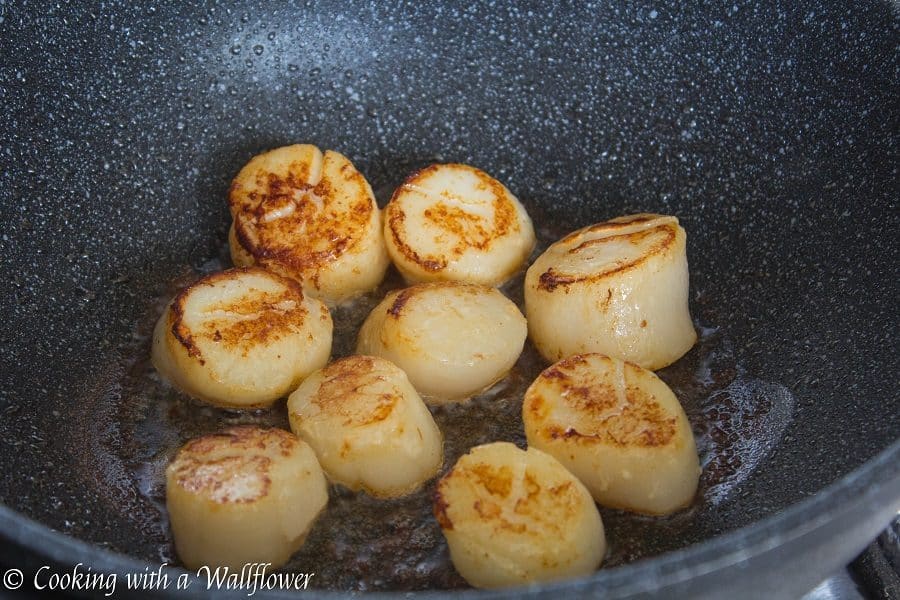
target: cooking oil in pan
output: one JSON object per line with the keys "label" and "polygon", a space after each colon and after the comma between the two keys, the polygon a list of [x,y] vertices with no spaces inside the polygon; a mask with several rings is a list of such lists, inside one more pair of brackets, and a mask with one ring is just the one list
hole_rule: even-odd
{"label": "cooking oil in pan", "polygon": [[[604,564],[610,567],[702,540],[703,521],[735,492],[777,444],[792,414],[795,399],[785,387],[748,376],[735,360],[730,340],[716,329],[697,325],[702,336],[693,350],[675,364],[659,372],[682,402],[694,429],[703,470],[695,505],[670,517],[652,518],[601,508],[610,548]],[[302,548],[284,569],[315,573],[312,586],[346,590],[406,590],[467,587],[454,571],[440,530],[430,512],[434,480],[404,499],[380,500],[332,485],[329,504]],[[141,497],[125,503],[133,518],[145,520],[149,537],[157,542],[157,555],[144,558],[177,564],[165,512],[164,469],[176,450],[190,438],[241,423],[289,428],[284,401],[267,410],[235,411],[214,408],[186,398],[160,379],[149,362],[151,327],[176,289],[205,273],[227,267],[225,258],[211,261],[165,290],[151,303],[132,351],[133,360],[122,384],[119,402],[109,403],[120,439],[115,457]],[[504,439],[524,447],[525,440],[520,411],[524,391],[546,365],[529,342],[509,376],[468,403],[432,408],[445,439],[444,473],[473,445]],[[334,357],[352,354],[361,322],[387,291],[404,286],[399,276],[392,271],[378,290],[334,310]],[[523,273],[502,288],[521,308]],[[543,227],[538,232],[544,247],[563,233]]]}

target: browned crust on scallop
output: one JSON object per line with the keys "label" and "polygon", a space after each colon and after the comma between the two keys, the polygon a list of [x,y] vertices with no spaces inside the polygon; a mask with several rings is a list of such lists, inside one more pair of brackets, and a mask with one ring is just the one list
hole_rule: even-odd
{"label": "browned crust on scallop", "polygon": [[[452,530],[454,526],[449,514],[448,487],[454,485],[457,478],[475,485],[475,497],[471,509],[483,520],[491,525],[495,531],[504,531],[536,537],[542,537],[555,532],[561,534],[567,529],[567,524],[577,513],[584,498],[571,481],[563,481],[551,487],[542,487],[527,464],[523,475],[524,493],[514,499],[513,513],[529,517],[530,521],[537,523],[539,527],[529,528],[522,522],[512,522],[504,517],[501,504],[513,493],[513,470],[506,464],[495,465],[477,458],[470,460],[465,455],[438,483],[433,500],[433,513],[442,529]],[[548,519],[547,515],[553,515],[553,520]]]}
{"label": "browned crust on scallop", "polygon": [[[539,434],[549,440],[567,440],[583,444],[601,444],[616,447],[636,447],[651,448],[665,446],[675,438],[677,417],[664,409],[656,400],[637,385],[627,385],[627,373],[625,393],[628,404],[620,414],[608,415],[608,411],[619,403],[614,387],[594,381],[585,382],[574,370],[587,361],[583,355],[575,355],[559,362],[544,370],[525,393],[523,410],[538,427]],[[547,423],[547,401],[536,389],[540,381],[550,382],[566,391],[559,396],[567,405],[584,417],[594,418],[593,427],[588,431],[581,431],[564,423]],[[640,367],[626,361],[624,368],[636,374]]]}
{"label": "browned crust on scallop", "polygon": [[403,308],[415,292],[410,288],[406,288],[397,293],[387,312],[388,314],[398,320],[403,309]]}
{"label": "browned crust on scallop", "polygon": [[[307,313],[302,288],[296,281],[258,267],[238,267],[208,275],[181,290],[174,298],[170,307],[169,324],[172,335],[185,349],[190,357],[197,359],[201,365],[206,364],[196,338],[206,338],[235,349],[241,348],[245,356],[252,346],[273,340],[302,325]],[[222,310],[234,312],[267,312],[267,318],[240,321],[227,328],[217,328],[210,323],[204,332],[192,332],[184,323],[185,305],[190,294],[201,286],[212,286],[221,281],[225,281],[242,274],[262,275],[274,280],[285,287],[284,291],[276,296],[267,294],[253,301],[219,306]],[[286,300],[295,301],[295,308],[288,311],[272,310],[276,304]]]}
{"label": "browned crust on scallop", "polygon": [[362,355],[352,355],[333,362],[322,370],[323,379],[311,400],[327,414],[343,417],[343,426],[365,426],[386,420],[391,414],[402,398],[400,390],[393,386],[390,393],[367,394],[371,399],[364,410],[348,406],[346,400],[350,396],[361,393],[366,385],[381,380],[385,375],[376,371],[380,361],[374,357]]}
{"label": "browned crust on scallop", "polygon": [[452,468],[437,484],[433,497],[433,513],[440,527],[444,530],[453,530],[453,523],[447,512],[449,505],[443,492],[442,487],[445,481],[453,475],[454,471]]}
{"label": "browned crust on scallop", "polygon": [[654,244],[638,258],[623,264],[618,264],[598,272],[582,275],[569,275],[556,272],[552,266],[538,277],[537,289],[550,292],[558,288],[591,281],[596,281],[637,268],[653,257],[665,253],[674,244],[678,230],[677,223],[665,222],[651,228],[628,233],[613,233],[621,229],[660,218],[660,215],[640,214],[588,226],[572,233],[553,245],[563,244],[573,241],[586,234],[597,232],[613,232],[604,237],[587,240],[576,246],[567,250],[567,254],[575,254],[588,247],[624,239],[633,244],[638,244],[648,237],[661,231],[665,231],[665,236]]}
{"label": "browned crust on scallop", "polygon": [[[298,440],[286,431],[278,429],[266,429],[253,426],[239,426],[191,440],[182,447],[169,467],[170,476],[174,478],[175,484],[188,492],[203,496],[209,500],[222,504],[253,503],[268,495],[271,485],[270,471],[272,466],[272,459],[264,454],[268,450],[277,448],[282,456],[289,457],[298,445]],[[234,489],[234,481],[240,481],[241,493]],[[249,486],[253,488],[247,493]]]}
{"label": "browned crust on scallop", "polygon": [[[579,494],[574,490],[573,481],[565,481],[551,487],[542,488],[532,474],[527,469],[524,476],[526,494],[518,499],[514,509],[517,514],[530,515],[533,519],[546,522],[546,515],[548,514],[547,505],[551,504],[558,508],[563,507],[567,509],[564,515],[564,521],[575,514],[579,501]],[[559,516],[557,512],[553,515]]]}
{"label": "browned crust on scallop", "polygon": [[[634,213],[636,214],[626,215],[614,218],[598,224],[603,226],[606,230],[613,230],[626,228],[637,224],[650,222],[665,216],[655,213]],[[570,234],[562,239],[566,240],[574,234]]]}
{"label": "browned crust on scallop", "polygon": [[193,439],[186,443],[181,451],[207,453],[216,448],[227,446],[237,451],[254,449],[263,450],[276,445],[283,456],[289,456],[299,442],[298,438],[286,430],[275,428],[268,428],[251,425],[240,425],[224,429],[219,432]]}
{"label": "browned crust on scallop", "polygon": [[414,299],[421,296],[429,291],[437,289],[452,289],[474,295],[495,293],[496,289],[488,286],[456,281],[435,281],[416,284],[398,291],[386,309],[386,315],[399,320],[405,309],[409,307]]}
{"label": "browned crust on scallop", "polygon": [[473,475],[480,487],[490,495],[502,498],[508,497],[512,490],[512,480],[513,474],[511,469],[506,465],[501,465],[496,467],[487,463],[477,463],[470,465],[466,465],[465,470]]}
{"label": "browned crust on scallop", "polygon": [[[369,228],[373,212],[378,210],[371,189],[363,175],[344,157],[336,152],[326,151],[323,158],[322,177],[314,186],[308,183],[309,165],[304,162],[292,162],[286,174],[277,174],[261,169],[256,173],[257,184],[264,188],[264,193],[250,192],[242,198],[243,188],[238,181],[243,172],[232,182],[229,193],[229,204],[234,212],[235,241],[259,264],[319,287],[318,271],[347,253],[353,251],[366,236],[362,234]],[[337,160],[346,161],[339,169],[344,182],[355,185],[356,191],[348,209],[337,212],[333,204],[335,182],[330,180],[328,172],[330,163]],[[267,222],[261,221],[268,209],[286,205],[294,203],[294,211],[291,215]],[[322,201],[321,211],[309,197],[310,193]],[[249,233],[251,227],[255,231],[256,241]]]}
{"label": "browned crust on scallop", "polygon": [[[255,455],[245,457],[233,456],[201,461],[185,458],[178,466],[176,472],[177,484],[186,491],[194,494],[201,495],[214,502],[225,504],[253,503],[268,495],[272,480],[267,474],[271,467],[271,458]],[[229,489],[229,482],[239,477],[243,483],[245,491],[251,485],[255,488],[248,492],[238,493],[234,490]]]}
{"label": "browned crust on scallop", "polygon": [[[395,190],[390,201],[385,209],[386,219],[392,240],[398,252],[410,262],[430,273],[438,272],[446,268],[449,262],[447,257],[458,258],[471,249],[487,252],[495,240],[520,230],[516,206],[509,197],[510,193],[501,183],[483,171],[472,166],[456,163],[430,165],[414,172]],[[407,186],[414,185],[443,167],[468,170],[478,178],[482,187],[491,191],[493,196],[494,217],[491,223],[486,223],[482,217],[466,212],[458,207],[439,202],[422,213],[427,221],[455,236],[457,242],[440,255],[422,255],[408,242],[404,226],[406,214],[401,207],[398,199]]]}

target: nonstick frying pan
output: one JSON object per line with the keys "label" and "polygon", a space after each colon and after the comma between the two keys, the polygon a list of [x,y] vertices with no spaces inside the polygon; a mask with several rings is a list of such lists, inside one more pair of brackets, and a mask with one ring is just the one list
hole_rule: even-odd
{"label": "nonstick frying pan", "polygon": [[[133,572],[174,560],[163,509],[160,470],[180,440],[234,422],[284,423],[283,412],[227,413],[192,404],[158,381],[146,361],[148,328],[177,286],[227,264],[225,194],[231,178],[254,153],[288,143],[309,142],[346,153],[369,179],[381,203],[411,170],[431,162],[461,161],[481,167],[505,183],[531,211],[543,246],[568,230],[631,211],[676,213],[688,232],[692,310],[702,341],[682,361],[660,373],[685,402],[706,463],[700,498],[692,509],[668,519],[645,519],[603,510],[612,550],[605,567],[591,578],[529,588],[529,596],[796,597],[860,551],[900,508],[900,408],[897,397],[898,80],[896,7],[876,2],[723,3],[701,7],[664,4],[421,3],[392,7],[373,2],[251,2],[155,5],[114,1],[103,4],[6,3],[0,6],[0,159],[2,163],[0,335],[0,522],[4,565],[69,567],[81,562],[97,571]],[[341,590],[461,589],[422,496],[384,504],[333,489],[329,514],[288,569],[317,572],[313,586]],[[438,422],[452,425],[447,461],[480,439],[522,440],[516,398],[540,364],[530,345],[507,383],[466,410],[439,411]],[[357,325],[371,298],[334,316],[345,332]],[[348,337],[335,345],[336,356],[352,350]],[[392,274],[380,291],[401,284]],[[503,289],[520,300],[520,285]]]}

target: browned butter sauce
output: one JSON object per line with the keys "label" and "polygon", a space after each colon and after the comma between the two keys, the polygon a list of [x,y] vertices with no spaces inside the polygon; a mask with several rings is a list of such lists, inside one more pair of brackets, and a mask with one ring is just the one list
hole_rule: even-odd
{"label": "browned butter sauce", "polygon": [[[692,422],[703,469],[698,495],[692,508],[665,518],[649,518],[601,508],[609,549],[603,566],[613,566],[687,545],[710,535],[709,518],[778,442],[793,411],[794,399],[784,387],[748,377],[732,356],[732,341],[720,334],[714,325],[696,323],[701,339],[685,357],[658,374],[672,387]],[[332,485],[329,503],[303,546],[283,570],[314,573],[310,586],[343,590],[408,590],[468,587],[455,571],[431,508],[435,479],[413,494],[396,500],[379,500]],[[115,418],[121,440],[115,451],[143,498],[132,504],[149,538],[158,543],[159,560],[178,565],[167,522],[163,471],[177,449],[188,439],[233,425],[250,423],[289,429],[284,400],[271,409],[243,412],[213,408],[184,397],[159,378],[150,363],[150,333],[165,304],[179,288],[208,272],[230,267],[225,249],[220,256],[181,278],[148,302],[147,315],[139,325]],[[504,439],[525,447],[520,405],[526,389],[546,365],[529,342],[512,371],[500,383],[467,403],[431,409],[444,436],[444,473],[459,456],[478,444]],[[334,310],[334,358],[353,354],[357,331],[370,310],[390,291],[404,286],[398,274],[392,268],[377,290]],[[523,272],[500,289],[523,308]],[[540,228],[534,258],[567,230]],[[551,222],[535,214],[535,223]]]}

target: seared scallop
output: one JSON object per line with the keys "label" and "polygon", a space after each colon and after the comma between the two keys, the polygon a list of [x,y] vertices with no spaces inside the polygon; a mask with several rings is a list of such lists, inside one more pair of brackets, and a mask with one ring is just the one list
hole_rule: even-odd
{"label": "seared scallop", "polygon": [[595,503],[583,485],[554,458],[534,448],[522,450],[510,443],[498,442],[476,447],[460,458],[452,470],[439,481],[435,494],[434,513],[448,544],[452,561],[457,571],[474,587],[488,588],[522,585],[590,574],[601,564],[606,546],[603,524]]}
{"label": "seared scallop", "polygon": [[619,218],[580,229],[550,246],[527,271],[525,282],[525,303],[531,340],[550,363],[577,353],[598,352],[630,361],[649,369],[658,369],[673,363],[692,347],[697,338],[688,309],[688,268],[686,254],[686,234],[675,217],[649,214],[639,214]]}
{"label": "seared scallop", "polygon": [[529,445],[541,449],[555,457],[587,486],[598,503],[606,506],[657,515],[670,513],[689,505],[695,495],[701,470],[693,435],[684,411],[670,388],[652,372],[627,362],[598,354],[571,356],[545,370],[527,390],[523,405],[523,420]]}
{"label": "seared scallop", "polygon": [[532,223],[523,206],[505,186],[481,170],[463,164],[435,164],[415,172],[394,193],[385,210],[385,238],[391,259],[409,283],[442,280],[453,280],[490,285],[499,285],[518,271],[534,247],[535,237]]}
{"label": "seared scallop", "polygon": [[463,400],[480,392],[497,382],[510,370],[521,353],[527,334],[527,323],[515,304],[494,288],[456,282],[424,283],[390,293],[370,312],[359,333],[357,353],[387,358],[404,370],[415,388],[427,402],[436,403]]}
{"label": "seared scallop", "polygon": [[411,492],[437,473],[442,463],[442,436],[431,414],[402,370],[387,360],[370,356],[351,356],[336,361],[308,377],[287,401],[291,429],[312,446],[329,478],[352,489],[363,489],[377,497],[394,497]]}
{"label": "seared scallop", "polygon": [[281,566],[301,547],[316,518],[328,502],[325,477],[311,448],[291,433],[283,430],[244,426],[191,440],[181,448],[166,470],[166,502],[177,554],[188,569],[195,570],[204,565],[211,567],[224,566],[239,570],[247,563],[271,563],[272,569]]}
{"label": "seared scallop", "polygon": [[160,373],[187,394],[216,405],[235,408],[265,407],[296,388],[305,376],[324,365],[330,356],[332,337],[332,319],[326,306],[318,300],[306,296],[297,282],[258,268],[233,269],[206,276],[183,290],[170,302],[155,326],[152,349],[153,364]]}
{"label": "seared scallop", "polygon": [[383,238],[382,219],[369,183],[346,157],[334,151],[322,152],[313,145],[290,145],[266,152],[253,158],[235,177],[229,193],[229,205],[233,220],[229,241],[233,262],[239,266],[256,264],[301,282],[307,293],[330,304],[335,304],[376,287],[383,277],[389,261]]}

